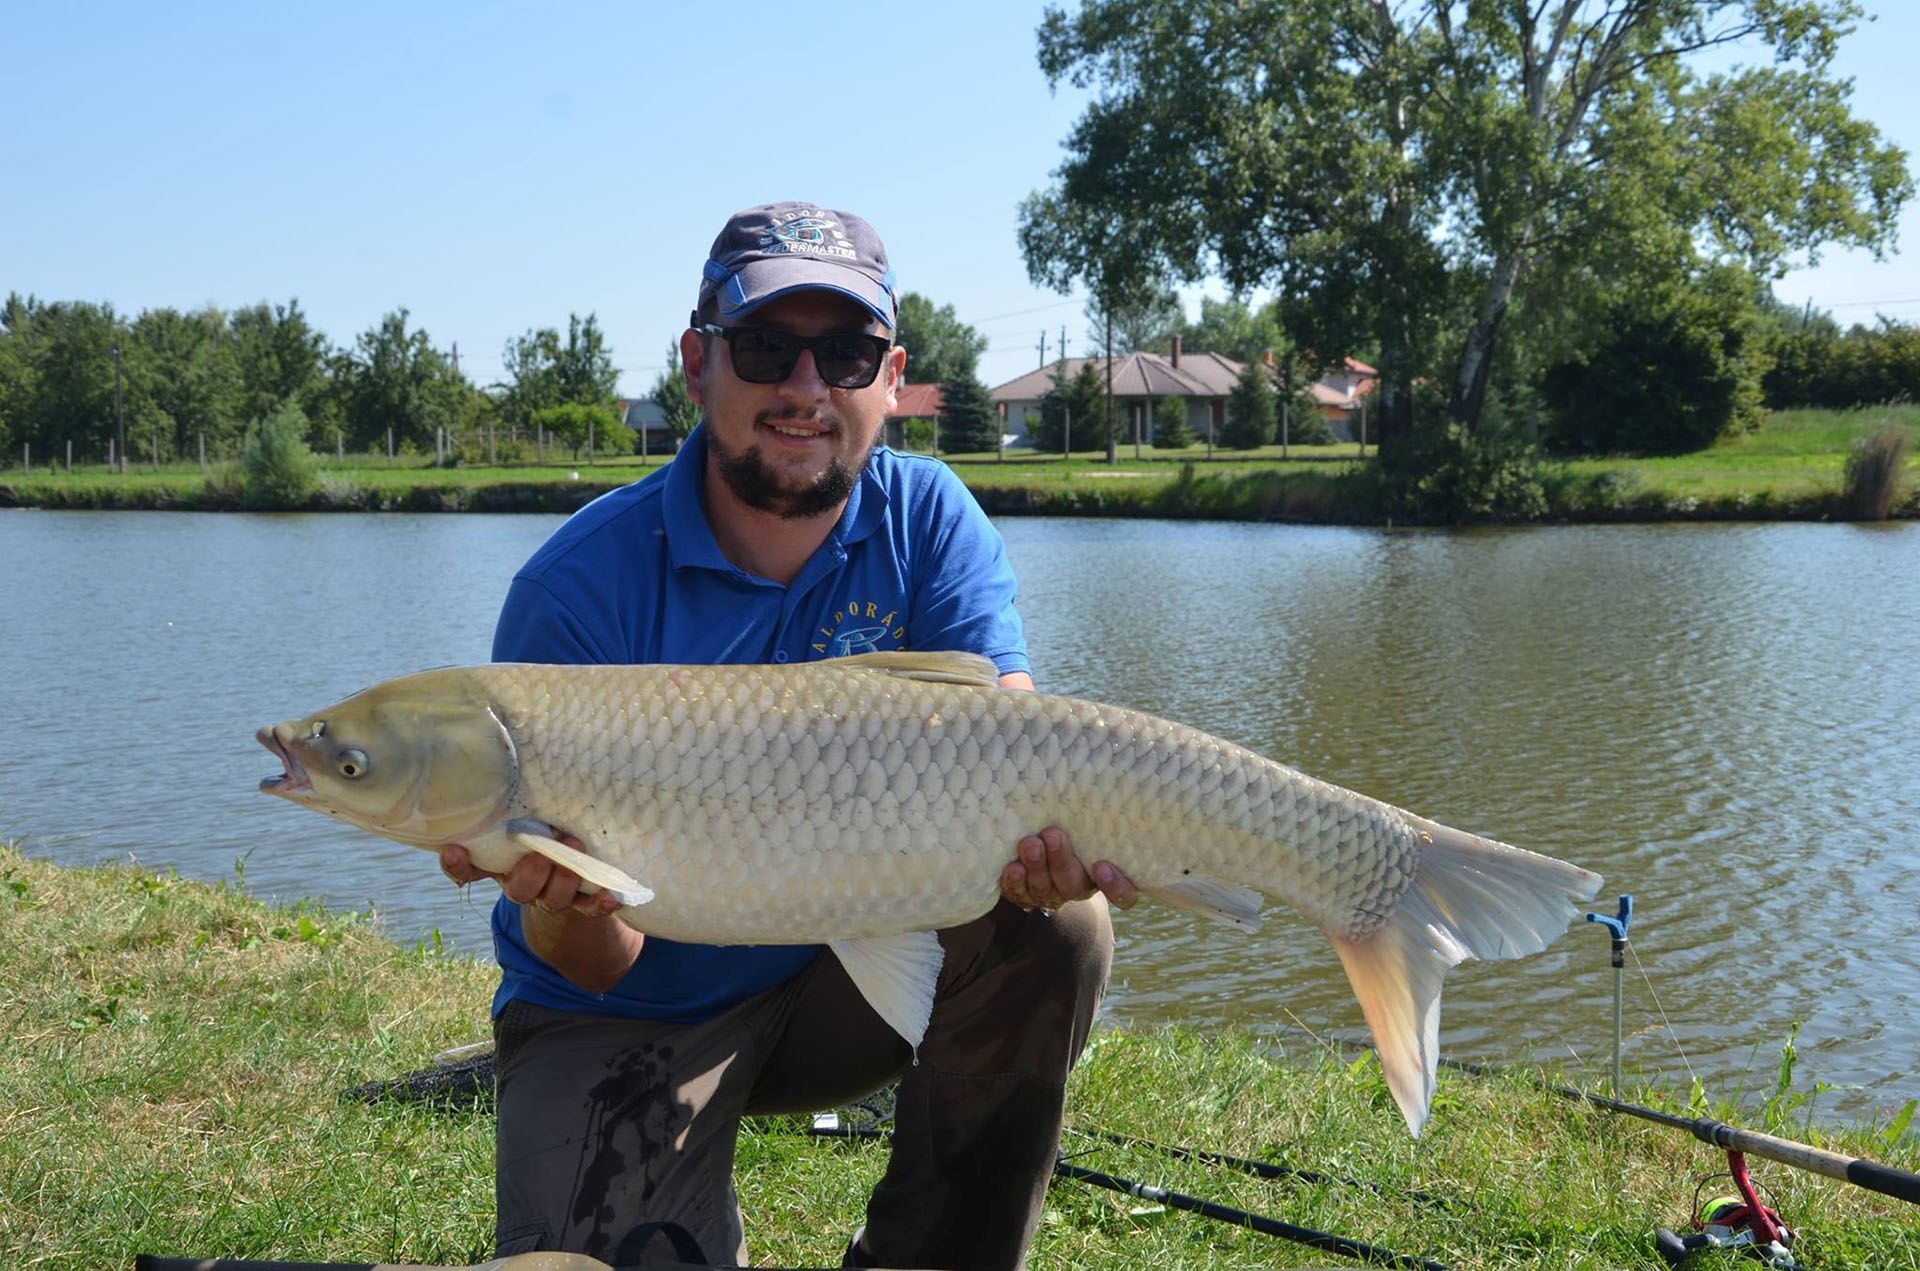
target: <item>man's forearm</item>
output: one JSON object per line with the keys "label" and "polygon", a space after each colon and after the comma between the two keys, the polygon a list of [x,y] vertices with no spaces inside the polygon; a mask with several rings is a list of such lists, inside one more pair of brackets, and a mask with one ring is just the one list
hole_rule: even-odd
{"label": "man's forearm", "polygon": [[554,914],[530,903],[521,906],[523,932],[529,947],[570,982],[590,991],[603,993],[612,989],[635,963],[644,941],[643,935],[615,917],[591,917],[569,910]]}

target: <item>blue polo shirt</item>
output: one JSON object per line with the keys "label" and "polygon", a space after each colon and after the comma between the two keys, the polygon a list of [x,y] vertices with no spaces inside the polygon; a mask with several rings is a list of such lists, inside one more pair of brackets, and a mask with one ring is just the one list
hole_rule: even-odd
{"label": "blue polo shirt", "polygon": [[[969,492],[942,461],[876,449],[836,526],[789,586],[749,574],[723,557],[704,513],[705,429],[691,433],[673,461],[631,486],[607,493],[571,517],[514,577],[496,629],[492,656],[497,661],[549,663],[782,663],[889,650],[970,651],[992,658],[1002,674],[1030,669],[1004,543]],[[503,896],[492,914],[494,945],[503,973],[493,1011],[516,999],[561,1009],[690,1022],[708,1018],[800,971],[819,946],[699,946],[649,936],[635,965],[612,991],[598,995],[569,983],[525,945],[518,906]]]}

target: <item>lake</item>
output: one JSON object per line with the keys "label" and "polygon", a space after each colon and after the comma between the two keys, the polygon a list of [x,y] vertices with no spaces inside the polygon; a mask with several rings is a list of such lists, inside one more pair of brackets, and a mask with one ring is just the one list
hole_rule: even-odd
{"label": "lake", "polygon": [[[1920,527],[1786,524],[1565,527],[1442,532],[1128,521],[1003,519],[1041,688],[1135,706],[1197,725],[1323,777],[1455,825],[1580,862],[1608,876],[1594,909],[1611,915],[1619,892],[1636,897],[1626,992],[1627,1062],[1681,1083],[1697,1074],[1717,1097],[1768,1093],[1790,1025],[1800,1022],[1798,1089],[1831,1083],[1818,1108],[1845,1117],[1920,1097],[1920,717]],[[509,575],[560,522],[552,516],[165,514],[0,510],[0,829],[34,853],[72,864],[124,859],[205,879],[243,877],[254,894],[373,912],[388,932],[409,944],[439,931],[451,947],[485,957],[491,884],[457,892],[424,854],[338,827],[257,793],[258,779],[278,770],[252,732],[391,675],[484,658]],[[1270,1032],[1287,1047],[1365,1034],[1332,949],[1280,907],[1254,939],[1146,903],[1116,921],[1121,941],[1108,1017],[1127,1024],[1166,1020]],[[1473,1059],[1555,1058],[1598,1078],[1610,1067],[1612,981],[1605,930],[1582,923],[1539,958],[1456,969],[1444,997],[1443,1052]]]}

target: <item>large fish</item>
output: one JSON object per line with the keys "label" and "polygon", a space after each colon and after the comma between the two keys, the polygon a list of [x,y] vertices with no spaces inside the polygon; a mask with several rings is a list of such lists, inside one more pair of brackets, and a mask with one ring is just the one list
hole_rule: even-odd
{"label": "large fish", "polygon": [[[979,917],[996,902],[1000,872],[1020,836],[1059,824],[1085,859],[1110,858],[1146,895],[1249,931],[1257,925],[1264,893],[1288,902],[1332,940],[1370,1025],[1390,1089],[1414,1134],[1425,1121],[1434,1084],[1440,992],[1445,972],[1463,959],[1524,956],[1553,940],[1602,881],[1586,869],[1449,828],[1321,781],[1191,727],[1110,705],[1000,687],[993,664],[974,655],[891,653],[791,665],[489,665],[428,671],[379,684],[314,715],[260,729],[259,738],[286,766],[260,788],[413,847],[465,844],[480,867],[502,872],[525,851],[540,852],[625,901],[619,917],[646,934],[701,944],[828,944],[880,1015],[914,1046],[925,1032],[942,951],[932,932]],[[556,840],[562,830],[585,842],[584,854]]]}

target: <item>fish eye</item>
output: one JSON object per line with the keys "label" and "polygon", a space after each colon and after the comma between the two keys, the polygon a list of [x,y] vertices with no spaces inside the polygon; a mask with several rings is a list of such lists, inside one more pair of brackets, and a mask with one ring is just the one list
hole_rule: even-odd
{"label": "fish eye", "polygon": [[351,779],[357,779],[365,774],[369,766],[367,757],[363,751],[356,749],[346,749],[341,752],[336,762],[336,767],[341,776]]}

